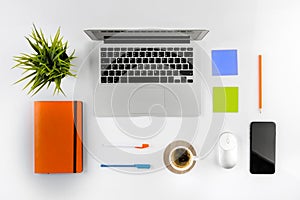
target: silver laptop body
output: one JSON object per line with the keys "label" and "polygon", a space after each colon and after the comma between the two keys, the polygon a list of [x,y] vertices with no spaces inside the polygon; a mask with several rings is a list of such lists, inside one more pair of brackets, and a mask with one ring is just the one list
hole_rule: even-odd
{"label": "silver laptop body", "polygon": [[195,48],[198,48],[190,41],[203,39],[208,32],[207,30],[198,30],[194,29],[186,30],[146,30],[130,29],[126,30],[114,29],[109,30],[97,29],[89,29],[84,32],[93,40],[100,42],[99,49],[99,66],[93,66],[99,68],[97,76],[99,80],[94,93],[94,112],[97,117],[146,116],[196,116],[200,115],[200,103],[201,92],[200,81],[201,55],[197,55]]}

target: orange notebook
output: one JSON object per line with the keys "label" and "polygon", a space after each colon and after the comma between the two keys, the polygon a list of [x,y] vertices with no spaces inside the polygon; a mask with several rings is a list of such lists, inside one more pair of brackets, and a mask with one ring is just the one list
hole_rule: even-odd
{"label": "orange notebook", "polygon": [[83,146],[82,148],[83,110],[83,104],[79,101],[36,101],[34,105],[34,173],[78,173],[82,172],[82,155]]}

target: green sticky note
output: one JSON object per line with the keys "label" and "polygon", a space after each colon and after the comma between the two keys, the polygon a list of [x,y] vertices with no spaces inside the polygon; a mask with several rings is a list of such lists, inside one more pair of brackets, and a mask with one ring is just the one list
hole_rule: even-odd
{"label": "green sticky note", "polygon": [[213,112],[238,112],[238,87],[214,87],[213,90]]}

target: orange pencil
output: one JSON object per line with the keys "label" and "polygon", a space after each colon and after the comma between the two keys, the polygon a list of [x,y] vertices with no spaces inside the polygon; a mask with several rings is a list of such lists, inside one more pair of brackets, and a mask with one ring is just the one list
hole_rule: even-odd
{"label": "orange pencil", "polygon": [[261,114],[262,108],[262,55],[258,55],[258,74],[259,90],[259,110]]}

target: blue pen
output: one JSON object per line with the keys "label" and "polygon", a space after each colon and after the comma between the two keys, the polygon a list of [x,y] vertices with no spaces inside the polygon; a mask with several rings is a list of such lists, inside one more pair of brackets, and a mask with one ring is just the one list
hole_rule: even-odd
{"label": "blue pen", "polygon": [[149,164],[136,164],[126,165],[114,164],[110,165],[106,164],[101,164],[100,167],[133,167],[139,169],[150,169],[151,165]]}

